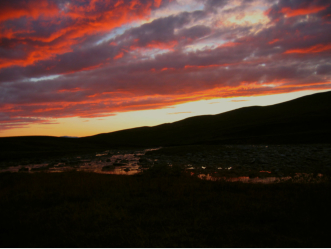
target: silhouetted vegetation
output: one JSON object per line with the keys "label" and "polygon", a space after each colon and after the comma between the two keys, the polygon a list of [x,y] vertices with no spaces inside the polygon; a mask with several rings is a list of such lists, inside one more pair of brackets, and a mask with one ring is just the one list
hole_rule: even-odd
{"label": "silhouetted vegetation", "polygon": [[330,183],[306,184],[281,183],[265,185],[206,181],[184,175],[176,169],[159,168],[134,176],[124,176],[106,175],[82,172],[48,173],[0,173],[0,247],[330,247],[328,225],[331,220]]}

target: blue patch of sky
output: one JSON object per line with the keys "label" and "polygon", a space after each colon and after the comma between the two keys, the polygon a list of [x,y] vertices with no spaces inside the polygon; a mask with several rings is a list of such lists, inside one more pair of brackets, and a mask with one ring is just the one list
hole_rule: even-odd
{"label": "blue patch of sky", "polygon": [[105,42],[109,41],[113,39],[117,36],[124,34],[124,32],[132,28],[137,27],[140,25],[139,23],[135,22],[127,24],[126,24],[112,30],[107,34],[105,34],[103,38],[96,42],[95,45],[98,45],[104,42]]}
{"label": "blue patch of sky", "polygon": [[165,17],[171,15],[176,15],[182,12],[191,12],[204,9],[204,5],[201,1],[191,0],[176,0],[178,1],[174,1],[171,3],[166,7],[154,10],[151,14],[151,18],[154,19]]}
{"label": "blue patch of sky", "polygon": [[[199,1],[191,1],[184,0],[180,1],[175,1],[174,4],[170,4],[167,8],[163,9],[158,9],[152,12],[150,18],[151,16],[150,22],[156,19],[161,18],[167,16],[169,16],[169,14],[173,14],[175,15],[185,11],[190,12],[198,10],[203,10],[204,6],[204,4]],[[124,34],[124,32],[132,28],[139,27],[142,23],[146,23],[145,22],[138,21],[126,24],[125,24],[112,30],[107,34],[104,35],[100,40],[95,43],[95,45],[99,45],[104,42],[107,42],[115,38],[120,35]]]}
{"label": "blue patch of sky", "polygon": [[151,49],[151,50],[144,52],[144,55],[148,56],[153,59],[155,59],[156,56],[159,55],[169,52],[169,50],[163,49]]}
{"label": "blue patch of sky", "polygon": [[29,81],[36,82],[46,80],[52,80],[57,78],[61,75],[52,75],[48,76],[44,76],[35,78],[29,78]]}

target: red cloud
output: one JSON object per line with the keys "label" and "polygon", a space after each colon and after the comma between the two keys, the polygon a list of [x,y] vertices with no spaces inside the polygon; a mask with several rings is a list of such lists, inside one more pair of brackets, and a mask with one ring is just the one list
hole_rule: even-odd
{"label": "red cloud", "polygon": [[155,7],[159,7],[161,4],[162,0],[154,0],[154,5]]}
{"label": "red cloud", "polygon": [[[21,49],[23,55],[18,58],[0,58],[0,69],[16,65],[23,66],[32,65],[39,61],[53,58],[57,55],[66,53],[72,51],[72,47],[87,38],[86,36],[99,33],[108,32],[114,28],[133,21],[146,18],[153,6],[154,1],[150,0],[141,2],[137,0],[118,1],[114,4],[100,0],[90,1],[88,5],[75,4],[75,0],[65,7],[65,10],[60,10],[53,2],[51,3],[46,0],[40,1],[28,1],[20,4],[18,9],[15,5],[7,4],[0,6],[0,19],[3,23],[8,20],[15,19],[22,17],[34,18],[35,19],[42,18],[42,21],[47,20],[48,24],[64,23],[56,26],[58,30],[54,30],[50,35],[38,34],[38,30],[20,30],[17,26],[16,30],[4,28],[7,25],[2,25],[3,33],[0,37],[6,37],[12,40],[10,48]],[[96,7],[97,4],[102,5],[102,9]],[[161,2],[157,0],[156,4],[158,7]],[[60,21],[65,19],[66,22]]]}
{"label": "red cloud", "polygon": [[241,44],[237,42],[228,42],[223,44],[219,47],[233,47]]}
{"label": "red cloud", "polygon": [[273,40],[268,42],[268,44],[273,44],[281,40],[277,38]]}
{"label": "red cloud", "polygon": [[249,100],[231,100],[231,102],[242,102],[247,101]]}
{"label": "red cloud", "polygon": [[292,17],[301,15],[305,15],[317,13],[321,11],[326,9],[326,8],[331,5],[326,5],[328,6],[308,6],[304,8],[294,9],[289,8],[291,7],[285,7],[280,10],[280,13],[282,13],[286,15],[286,17]]}
{"label": "red cloud", "polygon": [[70,92],[76,92],[84,90],[78,87],[75,88],[69,89],[63,89],[57,90],[57,93]]}
{"label": "red cloud", "polygon": [[55,5],[54,2],[50,2],[47,0],[32,0],[30,1],[3,1],[0,5],[0,23],[4,21],[19,18],[24,16],[29,17],[36,19],[40,16],[50,17],[54,16],[58,14],[59,10],[58,6]]}
{"label": "red cloud", "polygon": [[331,44],[318,44],[307,48],[303,48],[291,49],[284,52],[285,54],[298,53],[304,54],[307,53],[317,53],[329,50],[331,49]]}
{"label": "red cloud", "polygon": [[[324,22],[320,16],[297,22],[296,18],[281,21],[274,25],[259,26],[259,32],[251,32],[248,28],[236,26],[226,27],[208,27],[200,24],[212,19],[216,12],[206,10],[187,12],[160,18],[136,27],[127,29],[109,40],[108,31],[134,20],[145,19],[153,8],[163,5],[165,1],[143,0],[100,1],[83,1],[78,2],[73,0],[69,6],[56,5],[57,11],[47,16],[40,14],[19,14],[1,23],[0,54],[0,130],[8,129],[34,123],[49,123],[52,118],[78,117],[91,118],[111,116],[116,113],[129,111],[166,108],[179,104],[200,100],[209,100],[217,98],[254,96],[308,90],[331,89],[330,81],[331,77],[328,52],[331,48],[329,31],[331,25]],[[296,10],[308,9],[301,6],[289,9],[288,2],[280,0],[269,13],[269,17],[282,18],[284,13],[294,16]],[[196,50],[186,49],[188,45],[196,45],[196,40],[207,46]],[[215,47],[209,46],[208,41],[228,41],[221,46]],[[304,54],[309,56],[288,56],[288,54]],[[27,21],[27,26],[19,25]],[[30,81],[35,77],[40,81]],[[318,10],[312,6],[311,11]]]}
{"label": "red cloud", "polygon": [[121,52],[114,57],[115,60],[123,57],[125,55],[123,54],[125,53]]}

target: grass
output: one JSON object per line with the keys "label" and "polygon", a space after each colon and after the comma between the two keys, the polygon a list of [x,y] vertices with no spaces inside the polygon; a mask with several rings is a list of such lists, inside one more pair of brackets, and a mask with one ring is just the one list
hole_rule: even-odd
{"label": "grass", "polygon": [[7,247],[330,247],[329,230],[324,228],[329,226],[331,220],[330,183],[308,184],[283,183],[266,185],[204,181],[196,178],[186,176],[175,170],[161,174],[153,170],[134,176],[105,175],[85,172],[45,173],[0,173],[0,247]]}

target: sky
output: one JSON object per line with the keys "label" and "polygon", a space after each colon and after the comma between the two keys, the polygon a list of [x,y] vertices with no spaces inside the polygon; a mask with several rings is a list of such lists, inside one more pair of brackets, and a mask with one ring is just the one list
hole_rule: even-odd
{"label": "sky", "polygon": [[0,136],[44,135],[59,136],[85,136],[142,126],[151,126],[183,119],[192,116],[220,113],[246,106],[275,104],[313,93],[331,90],[331,2],[327,0],[145,0],[12,0],[0,2]]}

